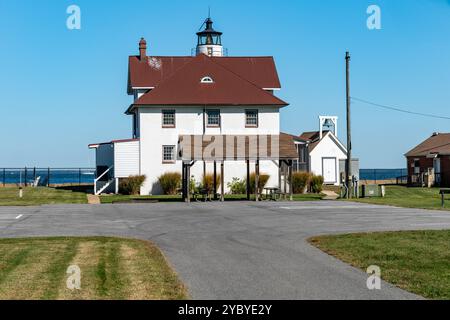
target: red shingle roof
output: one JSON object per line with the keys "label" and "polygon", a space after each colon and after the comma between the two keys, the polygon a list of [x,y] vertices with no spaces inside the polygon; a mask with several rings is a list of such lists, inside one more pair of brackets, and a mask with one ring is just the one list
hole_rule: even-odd
{"label": "red shingle roof", "polygon": [[[162,81],[172,74],[185,64],[195,59],[195,57],[188,56],[180,57],[160,56],[148,57],[142,62],[138,56],[129,56],[129,68],[128,91],[131,95],[131,87],[156,87]],[[281,87],[273,57],[212,57],[211,59],[233,72],[262,88],[279,88]]]}
{"label": "red shingle roof", "polygon": [[441,133],[437,134],[434,134],[404,155],[407,157],[411,157],[426,156],[430,154],[450,155],[450,133]]}
{"label": "red shingle roof", "polygon": [[[130,108],[136,105],[250,105],[254,106],[263,105],[286,106],[287,103],[225,67],[215,59],[209,57],[205,55],[201,54],[192,59],[190,62],[186,63],[170,76],[162,80],[156,87],[139,98]],[[208,76],[213,79],[214,83],[201,83],[201,79]]]}

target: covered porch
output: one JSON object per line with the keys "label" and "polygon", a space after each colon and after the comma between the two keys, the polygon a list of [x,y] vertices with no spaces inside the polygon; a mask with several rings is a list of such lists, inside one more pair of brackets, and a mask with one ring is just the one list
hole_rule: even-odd
{"label": "covered porch", "polygon": [[[191,169],[196,162],[213,163],[213,199],[219,201],[225,201],[225,163],[239,161],[245,163],[246,169],[246,199],[250,200],[254,196],[255,201],[261,201],[264,188],[260,183],[261,161],[270,161],[278,167],[278,186],[265,191],[275,193],[286,200],[293,198],[292,178],[294,161],[299,157],[294,142],[288,135],[281,134],[279,135],[186,135],[179,137],[178,156],[182,164],[182,198],[186,203],[191,201],[192,192],[190,183]],[[250,185],[251,168],[254,172],[254,186]],[[219,174],[220,180],[219,184],[217,178]]]}

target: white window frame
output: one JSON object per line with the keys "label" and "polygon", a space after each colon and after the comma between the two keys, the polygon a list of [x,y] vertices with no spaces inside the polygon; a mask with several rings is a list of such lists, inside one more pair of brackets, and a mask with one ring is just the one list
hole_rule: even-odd
{"label": "white window frame", "polygon": [[[210,109],[206,110],[206,115],[207,127],[217,128],[221,126],[221,114],[220,109]],[[217,123],[210,123],[210,112],[212,113],[217,113]],[[214,114],[215,117],[216,114]]]}
{"label": "white window frame", "polygon": [[[162,162],[165,164],[171,163],[175,163],[176,159],[175,158],[175,145],[163,145],[162,148]],[[170,159],[166,159],[166,155],[170,154],[169,153],[166,148],[170,148],[171,150],[171,154]]]}
{"label": "white window frame", "polygon": [[[161,111],[162,117],[162,127],[165,128],[175,128],[176,126],[176,111],[172,109],[165,109]],[[173,123],[165,123],[167,119],[166,120],[166,115],[170,115],[168,114],[173,114]]]}
{"label": "white window frame", "polygon": [[200,81],[202,83],[207,84],[214,83],[214,79],[213,81],[212,77],[208,76],[203,77]]}
{"label": "white window frame", "polygon": [[[258,128],[259,126],[259,110],[257,109],[249,109],[245,110],[245,127],[248,128]],[[249,123],[249,114],[252,113],[256,114],[256,123]]]}

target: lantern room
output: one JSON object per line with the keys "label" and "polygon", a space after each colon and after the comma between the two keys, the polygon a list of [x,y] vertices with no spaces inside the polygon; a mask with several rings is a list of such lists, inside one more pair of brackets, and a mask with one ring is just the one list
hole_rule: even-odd
{"label": "lantern room", "polygon": [[220,57],[224,55],[224,52],[221,39],[222,33],[213,29],[213,23],[212,18],[208,17],[202,26],[205,25],[205,29],[197,33],[198,38],[196,54],[203,54],[207,55],[211,57],[216,56]]}

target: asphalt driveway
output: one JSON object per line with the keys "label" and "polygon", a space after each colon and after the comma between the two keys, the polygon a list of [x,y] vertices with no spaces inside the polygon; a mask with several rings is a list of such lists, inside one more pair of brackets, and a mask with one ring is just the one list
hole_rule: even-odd
{"label": "asphalt driveway", "polygon": [[413,299],[418,297],[385,283],[380,290],[368,290],[366,286],[366,274],[327,255],[307,243],[305,239],[314,235],[368,231],[431,229],[450,229],[450,213],[445,212],[398,208],[342,202],[323,201],[319,202],[261,202],[193,203],[189,204],[179,203],[100,205],[61,205],[34,207],[0,207],[0,237],[109,235],[147,239],[157,243],[188,287],[193,298],[200,299]]}

